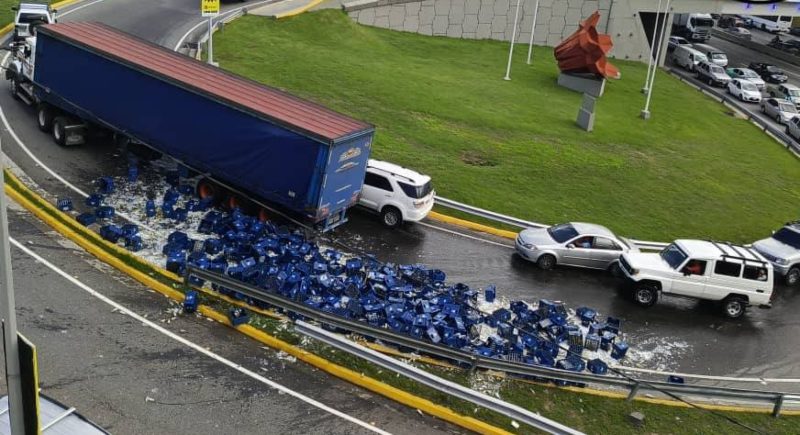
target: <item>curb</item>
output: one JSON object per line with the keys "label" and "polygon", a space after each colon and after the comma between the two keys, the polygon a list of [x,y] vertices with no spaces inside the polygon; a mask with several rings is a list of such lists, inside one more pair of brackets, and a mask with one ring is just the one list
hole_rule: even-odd
{"label": "curb", "polygon": [[326,0],[313,0],[306,5],[300,7],[280,14],[275,14],[275,19],[281,19],[294,16],[301,14],[318,5],[324,2]]}
{"label": "curb", "polygon": [[[363,388],[367,389],[399,403],[423,411],[428,414],[475,432],[483,434],[509,434],[509,432],[474,418],[460,415],[448,408],[356,372],[331,362],[270,335],[250,325],[232,326],[227,316],[206,305],[200,305],[197,312],[226,326],[234,328],[243,334],[265,345],[285,352],[325,372]],[[104,240],[90,240],[72,229],[43,210],[52,206],[33,192],[27,189],[9,172],[5,170],[5,175],[20,186],[20,190],[35,198],[39,205],[30,200],[22,193],[7,183],[4,187],[7,194],[14,200],[62,235],[77,244],[100,260],[114,267],[149,288],[178,302],[182,301],[184,297],[183,293],[130,266],[121,260],[103,251],[98,244],[115,250],[120,248]],[[139,259],[126,251],[126,255],[135,260]],[[63,219],[72,219],[67,215],[63,215]],[[62,214],[53,207],[51,211]]]}
{"label": "curb", "polygon": [[517,233],[510,231],[500,229],[459,218],[454,217],[437,212],[432,211],[428,213],[428,218],[439,222],[446,223],[472,230],[494,235],[504,238],[515,240],[517,236]]}

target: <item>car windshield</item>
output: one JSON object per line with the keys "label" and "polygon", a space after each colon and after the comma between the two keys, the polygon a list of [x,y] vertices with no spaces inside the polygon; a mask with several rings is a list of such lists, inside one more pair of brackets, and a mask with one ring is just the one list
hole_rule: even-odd
{"label": "car windshield", "polygon": [[774,74],[781,74],[783,73],[782,70],[776,67],[772,66],[767,66],[766,69],[769,73]]}
{"label": "car windshield", "polygon": [[699,53],[695,55],[695,60],[699,62],[706,61],[708,61],[708,58],[703,54],[699,54]]}
{"label": "car windshield", "polygon": [[398,181],[398,185],[400,186],[403,191],[408,197],[416,199],[423,198],[429,194],[432,190],[431,181],[428,182],[423,185],[417,186]]}
{"label": "car windshield", "polygon": [[21,23],[31,23],[36,22],[43,23],[47,23],[47,19],[46,15],[37,13],[21,13],[18,21]]}
{"label": "car windshield", "polygon": [[797,97],[795,96],[800,96],[800,90],[794,89],[787,89],[787,94],[790,96]]}
{"label": "car windshield", "polygon": [[794,231],[784,227],[772,235],[772,238],[782,243],[790,246],[796,249],[800,249],[800,234]]}
{"label": "car windshield", "polygon": [[563,243],[579,235],[576,229],[570,224],[561,224],[548,228],[548,232],[552,239],[559,243]]}
{"label": "car windshield", "polygon": [[727,60],[727,56],[725,54],[721,53],[712,53],[711,56],[712,59],[717,60]]}
{"label": "car windshield", "polygon": [[742,88],[743,90],[750,91],[757,91],[757,87],[752,83],[747,81],[743,81],[741,82]]}
{"label": "car windshield", "polygon": [[710,69],[711,72],[715,74],[724,75],[725,73],[723,68],[718,66],[711,66]]}
{"label": "car windshield", "polygon": [[797,111],[794,105],[789,103],[779,103],[779,110],[783,112],[796,113],[797,113]]}
{"label": "car windshield", "polygon": [[677,245],[671,244],[661,251],[660,255],[662,259],[668,263],[673,269],[676,269],[686,260],[687,256]]}
{"label": "car windshield", "polygon": [[754,71],[748,70],[741,70],[743,78],[744,77],[750,79],[755,78],[759,78],[758,73],[757,75]]}

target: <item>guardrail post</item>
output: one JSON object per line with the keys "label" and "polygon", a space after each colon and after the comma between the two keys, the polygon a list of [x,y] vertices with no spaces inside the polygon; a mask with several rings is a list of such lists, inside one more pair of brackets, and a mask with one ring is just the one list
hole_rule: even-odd
{"label": "guardrail post", "polygon": [[478,362],[478,358],[474,356],[473,355],[470,359],[470,363],[469,372],[470,375],[474,374],[477,369]]}
{"label": "guardrail post", "polygon": [[640,386],[640,382],[636,382],[633,387],[632,387],[630,392],[626,399],[628,402],[632,401],[637,394],[639,390]]}
{"label": "guardrail post", "polygon": [[779,395],[775,402],[772,413],[772,416],[776,418],[779,417],[783,405],[784,399],[784,395],[780,394],[782,395]]}

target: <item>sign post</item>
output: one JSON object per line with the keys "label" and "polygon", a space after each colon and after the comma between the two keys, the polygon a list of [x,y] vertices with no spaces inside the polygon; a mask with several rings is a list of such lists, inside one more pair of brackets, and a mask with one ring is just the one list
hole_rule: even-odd
{"label": "sign post", "polygon": [[214,65],[213,58],[213,18],[219,15],[220,7],[220,0],[201,0],[201,17],[208,17],[208,49],[207,60],[209,64]]}

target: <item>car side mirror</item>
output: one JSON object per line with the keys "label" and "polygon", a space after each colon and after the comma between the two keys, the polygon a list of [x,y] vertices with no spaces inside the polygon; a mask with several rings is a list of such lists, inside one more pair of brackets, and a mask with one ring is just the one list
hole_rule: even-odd
{"label": "car side mirror", "polygon": [[18,9],[18,7],[14,6],[10,8],[12,12],[13,11],[17,11]]}
{"label": "car side mirror", "polygon": [[575,248],[575,244],[570,243],[570,245],[569,243],[566,247],[569,249],[573,249]]}

